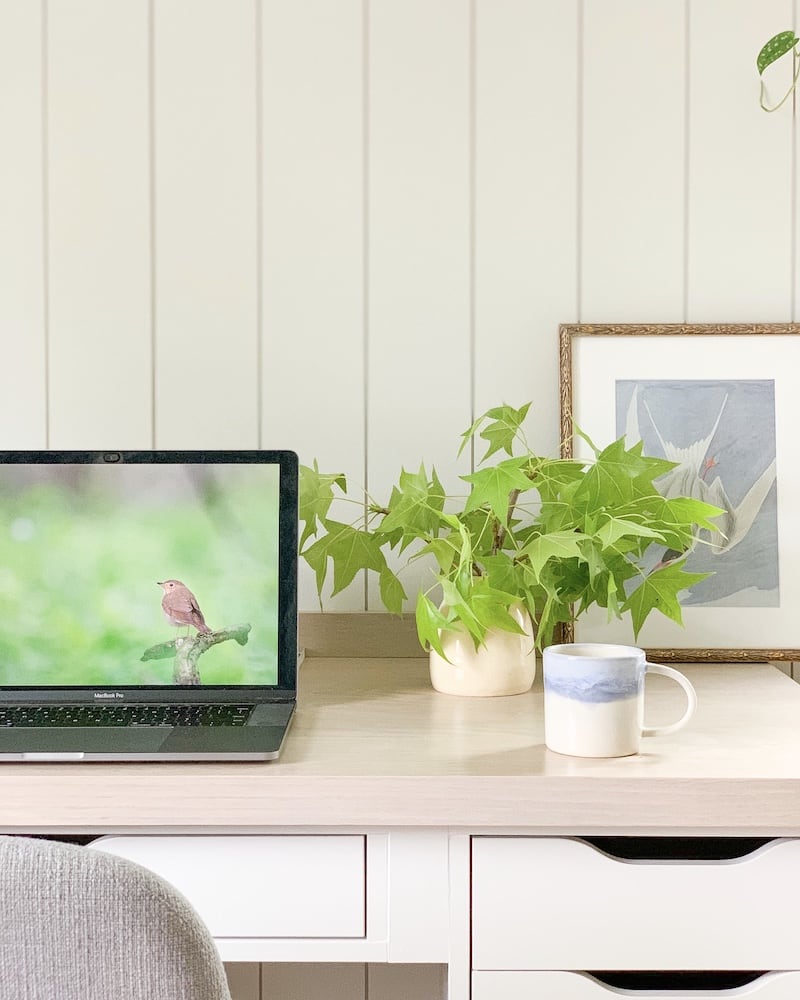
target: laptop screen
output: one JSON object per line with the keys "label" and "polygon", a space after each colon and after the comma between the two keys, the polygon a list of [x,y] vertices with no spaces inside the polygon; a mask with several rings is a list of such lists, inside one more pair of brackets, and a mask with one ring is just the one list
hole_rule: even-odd
{"label": "laptop screen", "polygon": [[294,686],[296,663],[296,457],[290,452],[112,453],[0,453],[0,688],[224,688]]}

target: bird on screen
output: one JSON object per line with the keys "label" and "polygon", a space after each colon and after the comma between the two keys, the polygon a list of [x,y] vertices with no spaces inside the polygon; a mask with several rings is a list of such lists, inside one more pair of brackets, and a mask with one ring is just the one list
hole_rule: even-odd
{"label": "bird on screen", "polygon": [[209,634],[213,631],[208,627],[194,595],[186,585],[177,579],[169,579],[157,584],[164,590],[161,605],[167,621],[175,627],[194,627],[199,634]]}

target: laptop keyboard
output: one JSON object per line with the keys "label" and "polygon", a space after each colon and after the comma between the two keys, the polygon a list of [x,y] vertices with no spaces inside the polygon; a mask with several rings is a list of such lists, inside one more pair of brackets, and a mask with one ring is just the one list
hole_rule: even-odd
{"label": "laptop keyboard", "polygon": [[254,705],[108,705],[0,706],[0,728],[102,727],[242,726],[246,724],[253,709]]}

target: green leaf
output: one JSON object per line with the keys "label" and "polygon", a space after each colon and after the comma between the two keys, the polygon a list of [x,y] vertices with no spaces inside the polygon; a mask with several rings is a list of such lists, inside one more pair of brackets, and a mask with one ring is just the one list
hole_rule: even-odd
{"label": "green leaf", "polygon": [[558,621],[571,621],[571,613],[569,604],[560,599],[555,586],[552,581],[548,580],[545,575],[539,590],[544,596],[539,598],[537,605],[541,607],[536,624],[536,647],[541,650],[552,642],[554,629]]}
{"label": "green leaf", "polygon": [[379,539],[372,533],[354,528],[349,525],[330,520],[323,523],[327,533],[304,552],[303,556],[315,572],[318,593],[321,593],[327,575],[329,558],[333,562],[334,576],[333,595],[345,589],[361,569],[371,569],[380,573],[386,566],[385,558],[381,550]]}
{"label": "green leaf", "polygon": [[504,525],[508,525],[510,494],[515,490],[523,491],[532,487],[532,482],[523,470],[528,464],[527,458],[518,458],[504,461],[496,465],[460,478],[473,485],[465,507],[468,512],[488,505],[495,517]]}
{"label": "green leaf", "polygon": [[716,533],[719,529],[714,519],[725,513],[723,509],[705,502],[689,497],[680,496],[666,499],[660,513],[661,517],[671,523],[693,526],[704,528]]}
{"label": "green leaf", "polygon": [[575,493],[576,499],[586,499],[593,508],[606,507],[617,507],[634,498],[635,492],[633,482],[647,471],[647,461],[633,450],[626,450],[624,446],[624,436],[600,452],[594,465],[590,467]]}
{"label": "green leaf", "polygon": [[415,613],[417,632],[420,643],[424,649],[428,645],[438,653],[442,658],[446,658],[441,642],[439,630],[450,626],[450,621],[432,602],[426,595],[421,592],[418,595]]}
{"label": "green leaf", "polygon": [[569,484],[576,483],[583,477],[584,462],[565,459],[543,459],[537,464],[533,463],[532,484],[537,489],[543,502],[555,500],[559,495],[560,490]]}
{"label": "green leaf", "polygon": [[635,505],[638,512],[652,523],[658,523],[664,542],[668,547],[677,551],[686,551],[693,546],[699,529],[704,529],[715,535],[719,530],[714,519],[724,513],[721,509],[696,499],[680,496],[668,499],[659,496],[640,501]]}
{"label": "green leaf", "polygon": [[638,638],[638,634],[651,611],[657,610],[679,625],[683,625],[681,607],[678,600],[679,593],[708,577],[709,573],[689,573],[682,570],[682,563],[672,563],[649,574],[643,581],[629,596],[623,606],[622,611],[630,611],[634,630],[634,636]]}
{"label": "green leaf", "polygon": [[390,503],[390,513],[386,515],[376,531],[381,534],[391,534],[398,530],[402,531],[403,543],[401,548],[405,548],[410,542],[423,535],[435,533],[441,521],[440,514],[444,505],[445,491],[434,470],[429,480],[423,463],[416,474],[402,470],[399,481],[399,487],[394,489]]}
{"label": "green leaf", "polygon": [[524,635],[525,631],[508,611],[510,595],[500,594],[499,592],[495,595],[488,591],[473,594],[472,607],[476,617],[487,630],[491,628],[516,634]]}
{"label": "green leaf", "polygon": [[569,531],[560,531],[549,534],[540,535],[530,541],[525,545],[520,554],[527,556],[532,570],[537,580],[541,579],[542,570],[547,561],[553,558],[560,560],[570,559],[576,557],[582,558],[581,543],[587,540],[587,536],[581,532]]}
{"label": "green leaf", "polygon": [[472,439],[479,428],[487,416],[484,414],[477,418],[468,429],[461,434],[462,441],[457,453],[457,457],[460,457],[463,451]]}
{"label": "green leaf", "polygon": [[527,403],[518,409],[505,405],[488,410],[486,415],[490,420],[481,432],[479,436],[488,442],[489,447],[481,459],[481,463],[498,451],[504,451],[509,455],[513,455],[513,443],[528,412],[531,403]]}
{"label": "green leaf", "polygon": [[602,574],[608,572],[608,567],[605,559],[601,553],[600,546],[591,539],[581,546],[581,551],[587,565],[589,580],[591,584]]}
{"label": "green leaf", "polygon": [[483,556],[480,561],[482,567],[487,574],[490,586],[497,590],[512,594],[518,594],[521,576],[516,569],[513,558],[506,553],[497,553],[497,554]]}
{"label": "green leaf", "polygon": [[765,69],[779,58],[792,50],[799,40],[793,30],[786,30],[775,35],[762,47],[757,57],[757,67],[759,75],[762,75]]}
{"label": "green leaf", "polygon": [[471,536],[466,526],[454,515],[442,514],[442,521],[456,529],[449,537],[455,548],[455,557],[447,570],[447,578],[441,581],[443,586],[451,584],[454,580],[462,595],[468,593],[472,583],[472,573],[473,553]]}
{"label": "green leaf", "polygon": [[[475,613],[471,604],[471,586],[467,589],[463,585],[459,587],[451,581],[446,579],[441,581],[444,605],[457,617],[472,636],[477,645],[484,638],[486,630]],[[467,582],[471,584],[471,579]]]}
{"label": "green leaf", "polygon": [[620,593],[620,586],[615,579],[613,575],[609,575],[606,593],[607,621],[611,621],[612,619],[621,617],[621,608],[619,599]]}
{"label": "green leaf", "polygon": [[483,462],[497,451],[504,451],[509,455],[513,455],[513,443],[526,416],[531,404],[526,402],[519,410],[505,404],[491,409],[477,418],[470,428],[461,435],[463,440],[458,454],[460,455],[466,445],[470,441],[481,426],[485,425],[479,436],[488,442],[489,446],[480,461]]}
{"label": "green leaf", "polygon": [[587,433],[582,430],[577,424],[573,423],[573,430],[575,434],[586,442],[592,451],[596,458],[600,453],[600,450],[594,443]]}
{"label": "green leaf", "polygon": [[453,566],[454,561],[460,547],[460,536],[452,533],[447,537],[432,539],[410,558],[416,560],[430,554],[434,556],[441,572],[449,573]]}
{"label": "green leaf", "polygon": [[474,580],[469,599],[469,604],[477,619],[487,630],[491,628],[498,629],[516,634],[525,634],[524,630],[510,613],[509,608],[518,602],[516,594],[505,592],[493,586],[485,576]]}
{"label": "green leaf", "polygon": [[651,493],[653,481],[676,467],[677,463],[659,457],[643,455],[643,441],[637,441],[628,449],[629,453],[642,461],[642,471],[638,478],[642,493]]}
{"label": "green leaf", "polygon": [[346,477],[342,474],[323,474],[319,472],[316,459],[312,468],[304,465],[299,466],[299,519],[304,526],[299,545],[300,550],[309,537],[316,534],[317,524],[325,519],[334,498],[333,485],[338,486],[342,493],[347,493]]}
{"label": "green leaf", "polygon": [[386,566],[380,571],[379,582],[381,600],[386,610],[399,616],[402,612],[404,602],[407,596],[397,575]]}
{"label": "green leaf", "polygon": [[620,539],[633,537],[640,538],[646,538],[663,541],[663,534],[633,520],[608,515],[595,535],[600,541],[603,548],[613,547]]}

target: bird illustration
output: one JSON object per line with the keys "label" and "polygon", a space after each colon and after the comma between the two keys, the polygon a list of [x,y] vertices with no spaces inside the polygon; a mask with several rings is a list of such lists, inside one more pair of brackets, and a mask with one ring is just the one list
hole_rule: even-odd
{"label": "bird illustration", "polygon": [[163,588],[163,595],[161,605],[165,616],[169,623],[176,627],[187,626],[196,628],[198,634],[209,634],[213,631],[208,627],[194,595],[184,583],[176,579],[169,579],[157,584]]}
{"label": "bird illustration", "polygon": [[[710,551],[717,556],[731,550],[747,536],[776,479],[776,463],[774,458],[753,481],[741,501],[736,505],[729,497],[718,475],[709,482],[709,474],[718,464],[717,457],[708,454],[728,401],[726,393],[710,433],[685,447],[679,447],[663,437],[646,402],[644,408],[667,459],[677,466],[662,477],[658,489],[664,497],[688,496],[720,507],[724,511],[716,519],[720,532],[710,538]],[[638,388],[634,392],[627,413],[625,437],[631,442],[641,439],[637,416]],[[659,566],[683,554],[669,549]]]}

